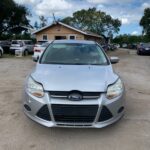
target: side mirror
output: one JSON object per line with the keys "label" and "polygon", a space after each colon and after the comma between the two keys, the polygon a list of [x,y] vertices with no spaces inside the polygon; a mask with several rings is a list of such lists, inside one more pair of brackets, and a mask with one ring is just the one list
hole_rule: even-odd
{"label": "side mirror", "polygon": [[110,57],[110,60],[111,64],[115,64],[119,62],[119,58],[117,57]]}
{"label": "side mirror", "polygon": [[33,61],[36,62],[39,60],[39,56],[35,57],[33,57]]}

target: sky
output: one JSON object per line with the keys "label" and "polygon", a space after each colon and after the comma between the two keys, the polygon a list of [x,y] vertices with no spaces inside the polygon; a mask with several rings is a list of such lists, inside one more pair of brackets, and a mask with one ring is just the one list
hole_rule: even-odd
{"label": "sky", "polygon": [[31,24],[34,25],[35,21],[39,21],[38,16],[42,15],[46,17],[48,19],[48,23],[51,24],[53,19],[52,14],[54,13],[57,19],[61,19],[68,16],[72,16],[73,12],[83,9],[87,9],[90,7],[96,7],[98,11],[99,10],[103,11],[110,15],[114,18],[117,18],[121,20],[122,24],[119,34],[126,34],[139,35],[142,33],[142,29],[139,25],[139,22],[144,13],[144,9],[148,7],[150,7],[150,0],[13,0],[17,3],[25,5],[30,11],[32,15],[32,17],[28,18],[31,20]]}

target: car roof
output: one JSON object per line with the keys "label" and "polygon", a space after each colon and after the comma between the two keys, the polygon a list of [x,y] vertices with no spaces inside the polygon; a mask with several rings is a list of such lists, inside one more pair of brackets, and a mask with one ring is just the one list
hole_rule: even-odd
{"label": "car roof", "polygon": [[97,42],[85,40],[54,40],[53,43],[73,43],[86,44],[95,44]]}

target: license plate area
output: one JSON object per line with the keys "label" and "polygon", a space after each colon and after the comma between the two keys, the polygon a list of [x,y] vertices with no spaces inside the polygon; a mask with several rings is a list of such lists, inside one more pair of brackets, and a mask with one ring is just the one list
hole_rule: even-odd
{"label": "license plate area", "polygon": [[98,105],[62,105],[52,104],[52,110],[54,117],[55,121],[58,122],[80,123],[88,123],[93,122],[96,116],[98,108]]}

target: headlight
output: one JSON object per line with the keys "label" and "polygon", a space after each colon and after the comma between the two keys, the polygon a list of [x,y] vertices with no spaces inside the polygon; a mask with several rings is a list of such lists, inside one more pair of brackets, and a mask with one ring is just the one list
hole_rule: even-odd
{"label": "headlight", "polygon": [[121,96],[121,94],[123,91],[123,85],[121,80],[119,78],[116,83],[115,81],[115,84],[108,86],[107,93],[106,95],[108,99],[112,99],[118,97],[120,94]]}
{"label": "headlight", "polygon": [[44,96],[44,93],[42,85],[36,82],[30,77],[29,77],[27,85],[27,91],[32,95],[36,97],[39,97],[40,98]]}

